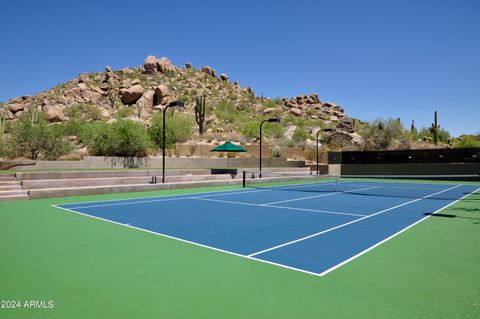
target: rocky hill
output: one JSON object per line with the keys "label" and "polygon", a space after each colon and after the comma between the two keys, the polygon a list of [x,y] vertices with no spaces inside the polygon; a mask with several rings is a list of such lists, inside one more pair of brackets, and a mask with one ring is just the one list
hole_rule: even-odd
{"label": "rocky hill", "polygon": [[[332,102],[322,101],[317,93],[305,94],[290,98],[286,97],[273,99],[257,96],[251,87],[243,87],[236,81],[231,81],[226,73],[218,75],[212,67],[206,66],[195,68],[188,62],[183,68],[173,65],[165,56],[159,59],[154,56],[148,56],[144,61],[143,67],[129,68],[114,70],[107,66],[103,72],[93,73],[82,73],[76,78],[33,96],[22,96],[10,100],[4,105],[3,116],[6,120],[15,120],[22,114],[32,108],[45,113],[47,120],[52,123],[68,121],[73,109],[93,107],[98,111],[98,116],[108,121],[114,121],[118,114],[122,113],[133,120],[143,122],[147,125],[153,113],[161,111],[170,101],[183,100],[186,106],[184,112],[194,114],[195,101],[197,97],[205,97],[207,102],[206,123],[206,134],[224,134],[226,138],[241,139],[243,135],[242,128],[246,121],[271,116],[280,116],[283,120],[285,137],[290,139],[297,126],[302,125],[308,132],[306,139],[314,139],[314,135],[319,127],[331,127],[336,129],[330,136],[340,144],[362,144],[362,138],[356,133],[354,120],[348,117],[342,107]],[[232,119],[224,114],[237,115],[239,120]],[[192,136],[200,138],[197,130]]]}

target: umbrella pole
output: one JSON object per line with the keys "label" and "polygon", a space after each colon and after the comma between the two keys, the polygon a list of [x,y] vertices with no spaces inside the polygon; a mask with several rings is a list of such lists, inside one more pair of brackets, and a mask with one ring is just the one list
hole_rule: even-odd
{"label": "umbrella pole", "polygon": [[229,152],[227,152],[227,169],[229,169]]}

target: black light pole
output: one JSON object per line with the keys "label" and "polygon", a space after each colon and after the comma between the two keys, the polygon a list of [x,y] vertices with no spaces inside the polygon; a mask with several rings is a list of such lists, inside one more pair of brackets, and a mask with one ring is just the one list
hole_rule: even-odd
{"label": "black light pole", "polygon": [[162,134],[163,132],[162,141],[162,183],[165,183],[165,149],[166,129],[166,111],[168,107],[177,108],[183,108],[185,104],[181,101],[174,101],[165,106],[163,110],[163,121]]}
{"label": "black light pole", "polygon": [[271,119],[264,120],[261,122],[260,127],[260,141],[259,160],[259,169],[260,173],[259,174],[259,178],[263,177],[262,176],[262,128],[263,124],[267,122],[270,123],[278,123],[280,122],[280,118],[269,118]]}
{"label": "black light pole", "polygon": [[317,131],[316,138],[316,174],[319,175],[319,133],[324,132],[330,132],[334,129],[330,128],[326,128],[324,129],[320,129]]}

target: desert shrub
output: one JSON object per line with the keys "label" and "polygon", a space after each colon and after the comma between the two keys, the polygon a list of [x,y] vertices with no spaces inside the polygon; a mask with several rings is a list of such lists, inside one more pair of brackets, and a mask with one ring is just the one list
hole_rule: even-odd
{"label": "desert shrub", "polygon": [[308,139],[310,135],[308,131],[303,127],[300,126],[296,128],[292,136],[292,140],[296,143],[304,142]]}
{"label": "desert shrub", "polygon": [[93,155],[102,156],[120,156],[124,157],[145,156],[150,145],[150,139],[143,125],[127,119],[122,119],[112,123],[103,123],[91,127],[91,136],[85,138],[89,150]]}
{"label": "desert shrub", "polygon": [[[171,148],[178,142],[184,142],[190,137],[194,122],[193,117],[186,114],[177,112],[176,114],[167,111],[166,118],[166,134],[165,138],[166,144],[166,148]],[[163,112],[154,115],[151,119],[151,124],[148,129],[148,133],[152,142],[159,148],[161,148],[163,144]]]}
{"label": "desert shrub", "polygon": [[81,118],[90,121],[99,121],[103,119],[100,108],[98,106],[82,103],[77,103],[64,108],[64,114],[71,118]]}
{"label": "desert shrub", "polygon": [[264,109],[267,108],[275,107],[282,104],[282,100],[280,98],[276,98],[274,99],[270,99],[262,100],[261,103]]}
{"label": "desert shrub", "polygon": [[371,140],[375,148],[381,150],[386,150],[391,144],[395,140],[401,140],[405,138],[404,134],[405,130],[401,123],[398,119],[389,119],[387,120],[377,119],[370,123],[365,123],[359,133],[367,140]]}
{"label": "desert shrub", "polygon": [[282,147],[277,145],[272,148],[272,155],[273,157],[277,157],[278,158],[282,156],[283,152],[283,151]]}
{"label": "desert shrub", "polygon": [[4,135],[0,137],[0,158],[15,158],[17,154],[17,151],[12,141],[11,137]]}
{"label": "desert shrub", "polygon": [[134,112],[133,108],[123,106],[118,109],[117,110],[114,114],[114,115],[117,120],[127,118],[133,115],[134,113]]}
{"label": "desert shrub", "polygon": [[[244,136],[251,139],[258,139],[260,136],[260,130],[259,132],[261,122],[265,118],[257,118],[243,123],[243,126],[241,127],[241,131]],[[263,137],[281,138],[284,134],[284,127],[279,123],[265,123],[262,128]]]}
{"label": "desert shrub", "polygon": [[[417,139],[432,140],[433,142],[433,133],[430,132],[429,128],[423,127],[417,134]],[[438,134],[438,138],[440,142],[445,143],[451,138],[451,136],[449,132],[443,129],[440,129]]]}
{"label": "desert shrub", "polygon": [[238,111],[234,105],[229,102],[225,100],[221,100],[223,101],[220,101],[216,108],[214,113],[218,119],[228,123],[234,123],[235,121],[238,117],[240,112]]}
{"label": "desert shrub", "polygon": [[464,135],[460,137],[453,140],[453,146],[459,148],[476,148],[480,147],[480,133],[479,133],[475,135]]}
{"label": "desert shrub", "polygon": [[70,119],[65,123],[59,124],[58,125],[62,130],[63,134],[66,136],[80,136],[85,129],[88,124],[88,123],[85,119],[81,118],[74,117]]}

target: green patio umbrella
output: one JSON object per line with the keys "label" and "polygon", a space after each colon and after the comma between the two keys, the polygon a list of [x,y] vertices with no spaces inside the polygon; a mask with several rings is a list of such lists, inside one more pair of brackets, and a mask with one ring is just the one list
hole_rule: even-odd
{"label": "green patio umbrella", "polygon": [[240,146],[234,144],[229,141],[226,142],[210,150],[210,152],[227,152],[227,168],[229,168],[229,153],[232,152],[246,152],[248,151],[244,148]]}

